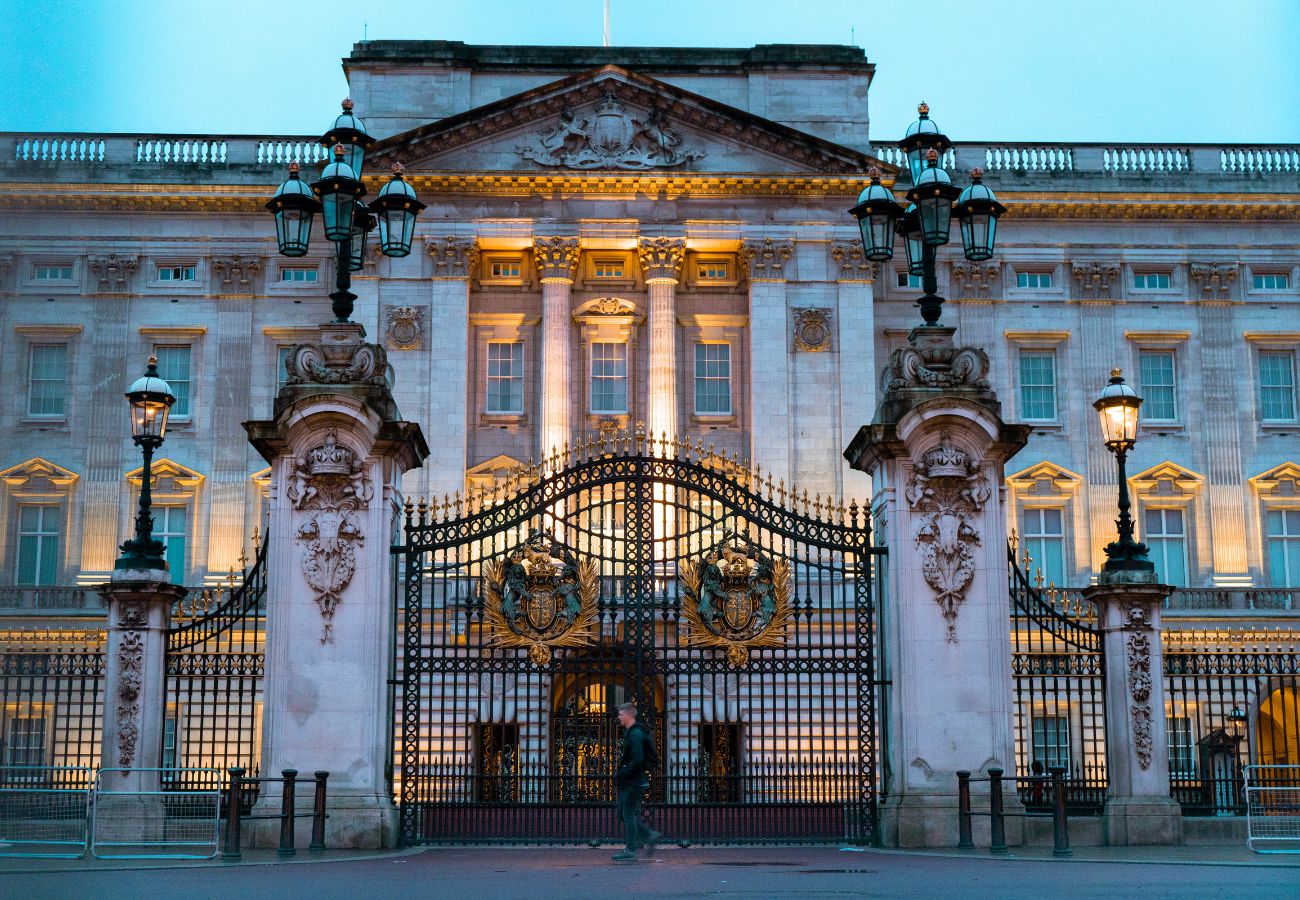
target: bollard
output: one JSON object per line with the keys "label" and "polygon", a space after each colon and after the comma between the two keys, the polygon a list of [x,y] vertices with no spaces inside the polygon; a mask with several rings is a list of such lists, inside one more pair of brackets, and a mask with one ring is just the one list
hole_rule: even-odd
{"label": "bollard", "polygon": [[991,839],[990,854],[1008,854],[1008,848],[1006,842],[1002,790],[1002,782],[1003,768],[989,768]]}
{"label": "bollard", "polygon": [[958,849],[973,849],[971,804],[970,799],[970,771],[959,770],[956,774],[958,779],[959,819],[959,836]]}
{"label": "bollard", "polygon": [[325,771],[316,771],[314,775],[316,780],[315,787],[312,834],[309,850],[316,851],[325,849],[326,790],[326,782],[329,773]]}
{"label": "bollard", "polygon": [[1051,779],[1053,802],[1053,820],[1054,856],[1072,856],[1066,812],[1065,798],[1064,767],[1056,766],[1049,768]]}
{"label": "bollard", "polygon": [[295,783],[297,771],[292,769],[286,769],[282,771],[283,780],[282,789],[280,842],[277,851],[279,856],[284,857],[292,856],[296,854],[294,843]]}
{"label": "bollard", "polygon": [[242,779],[245,769],[238,767],[229,768],[230,782],[227,800],[227,815],[225,845],[221,859],[226,860],[240,860],[241,827],[240,810],[242,803]]}

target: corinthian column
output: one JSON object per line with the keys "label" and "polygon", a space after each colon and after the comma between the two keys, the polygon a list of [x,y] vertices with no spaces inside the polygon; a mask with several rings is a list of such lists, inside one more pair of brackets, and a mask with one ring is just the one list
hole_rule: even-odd
{"label": "corinthian column", "polygon": [[575,271],[579,256],[579,240],[575,237],[551,237],[536,239],[533,250],[542,285],[542,362],[539,457],[543,457],[563,447],[570,439],[571,323],[571,294]]}
{"label": "corinthian column", "polygon": [[640,239],[638,252],[648,288],[649,369],[647,425],[651,435],[677,437],[677,378],[675,328],[675,293],[684,256],[685,240],[678,238],[657,237]]}

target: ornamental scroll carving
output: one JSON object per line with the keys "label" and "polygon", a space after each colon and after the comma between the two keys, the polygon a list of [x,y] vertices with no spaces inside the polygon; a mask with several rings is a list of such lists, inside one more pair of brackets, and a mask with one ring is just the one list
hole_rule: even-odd
{"label": "ornamental scroll carving", "polygon": [[210,264],[222,291],[241,293],[247,292],[251,289],[254,278],[260,270],[262,263],[259,257],[230,256],[213,256]]}
{"label": "ornamental scroll carving", "polygon": [[578,237],[545,237],[535,239],[533,249],[535,261],[540,278],[544,280],[555,278],[573,280],[580,253],[580,243]]}
{"label": "ornamental scroll carving", "polygon": [[1079,284],[1082,297],[1092,299],[1108,299],[1112,297],[1112,284],[1119,277],[1120,269],[1116,264],[1091,261],[1072,264],[1072,274]]}
{"label": "ornamental scroll carving", "polygon": [[975,569],[974,548],[982,542],[975,522],[978,514],[991,495],[991,489],[977,462],[952,444],[947,434],[942,434],[938,445],[927,452],[916,466],[906,492],[906,499],[918,515],[914,533],[914,541],[921,555],[923,577],[935,593],[947,624],[947,642],[957,642],[955,625],[959,608],[974,577]]}
{"label": "ornamental scroll carving", "polygon": [[385,334],[389,348],[397,350],[417,350],[423,348],[424,324],[424,308],[419,306],[391,306],[385,308],[386,318]]}
{"label": "ornamental scroll carving", "polygon": [[792,255],[794,248],[793,241],[788,239],[780,240],[768,237],[761,240],[746,240],[741,243],[741,258],[748,264],[750,277],[757,280],[784,280],[786,276],[784,266]]}
{"label": "ornamental scroll carving", "polygon": [[879,274],[880,264],[866,259],[865,252],[860,241],[833,241],[831,247],[831,256],[839,268],[839,277],[841,281],[874,281]]}
{"label": "ornamental scroll carving", "polygon": [[613,169],[640,170],[680,166],[690,161],[705,158],[705,150],[687,146],[680,134],[669,126],[666,114],[659,107],[652,107],[644,119],[638,119],[628,113],[613,92],[608,91],[589,117],[580,117],[572,109],[564,109],[554,125],[527,144],[515,147],[517,155],[542,165],[578,169]]}
{"label": "ornamental scroll carving", "polygon": [[811,307],[794,310],[793,346],[796,351],[805,352],[822,352],[830,350],[832,333],[830,325],[831,310]]}
{"label": "ornamental scroll carving", "polygon": [[387,355],[383,347],[369,343],[358,343],[336,347],[313,343],[304,343],[294,347],[286,359],[286,385],[307,383],[334,384],[360,383],[386,386]]}
{"label": "ornamental scroll carving", "polygon": [[1131,698],[1131,710],[1134,747],[1140,768],[1146,770],[1151,765],[1153,751],[1151,695],[1151,647],[1149,634],[1142,632],[1134,632],[1128,636],[1126,643],[1127,673],[1128,686]]}
{"label": "ornamental scroll carving", "polygon": [[90,271],[97,284],[97,290],[109,292],[125,292],[129,289],[128,282],[138,266],[138,256],[119,256],[115,254],[104,256],[90,256],[88,262]]}
{"label": "ornamental scroll carving", "polygon": [[1190,271],[1191,277],[1201,288],[1202,293],[1214,296],[1226,296],[1238,274],[1238,266],[1234,264],[1218,263],[1207,263],[1203,264],[1191,264]]}
{"label": "ornamental scroll carving", "polygon": [[[118,744],[118,766],[129,769],[133,764],[139,738],[140,697],[143,681],[144,637],[143,631],[134,629],[122,632],[118,648],[118,691],[116,716]],[[122,603],[119,613],[119,624],[141,627],[145,624],[147,613],[143,603]]]}
{"label": "ornamental scroll carving", "polygon": [[373,495],[373,485],[362,462],[352,450],[337,443],[335,431],[331,428],[322,444],[295,460],[287,488],[287,497],[294,508],[304,515],[296,537],[305,547],[301,568],[305,580],[315,593],[323,624],[320,644],[333,643],[333,619],[342,594],[355,573],[357,548],[365,541],[356,511],[366,508]]}
{"label": "ornamental scroll carving", "polygon": [[452,235],[441,238],[428,238],[425,242],[426,251],[433,261],[433,278],[467,278],[477,270],[480,253],[476,239],[470,238],[459,238]]}
{"label": "ornamental scroll carving", "polygon": [[678,280],[685,255],[685,239],[660,236],[652,238],[641,238],[638,243],[638,255],[646,280],[665,279]]}
{"label": "ornamental scroll carving", "polygon": [[979,389],[990,389],[988,378],[989,362],[987,355],[982,349],[970,347],[963,348],[920,346],[908,346],[894,350],[884,374],[882,387],[886,390],[895,390],[913,387],[942,388],[969,386]]}
{"label": "ornamental scroll carving", "polygon": [[995,264],[972,262],[956,262],[951,265],[952,280],[957,287],[958,296],[971,299],[988,299],[992,297],[994,282],[998,279],[1000,272],[999,266]]}

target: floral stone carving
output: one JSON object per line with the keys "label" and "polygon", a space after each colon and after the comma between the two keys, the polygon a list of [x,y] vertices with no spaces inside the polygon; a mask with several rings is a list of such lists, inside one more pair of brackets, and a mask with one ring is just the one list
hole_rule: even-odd
{"label": "floral stone carving", "polygon": [[119,670],[117,708],[118,766],[129,769],[133,764],[139,737],[140,696],[143,680],[144,645],[142,632],[133,630],[124,632],[121,637],[118,650],[118,666]]}
{"label": "floral stone carving", "polygon": [[669,127],[666,116],[660,108],[652,108],[642,121],[628,114],[613,92],[607,92],[590,117],[580,118],[573,110],[564,109],[553,128],[534,139],[532,144],[516,146],[516,152],[522,157],[544,165],[578,169],[618,169],[639,170],[677,166],[706,156],[704,149],[686,147],[680,134]]}
{"label": "floral stone carving", "polygon": [[1151,695],[1151,648],[1149,635],[1143,632],[1129,634],[1126,644],[1127,678],[1132,702],[1131,709],[1134,746],[1140,768],[1146,770],[1151,765],[1153,751]]}

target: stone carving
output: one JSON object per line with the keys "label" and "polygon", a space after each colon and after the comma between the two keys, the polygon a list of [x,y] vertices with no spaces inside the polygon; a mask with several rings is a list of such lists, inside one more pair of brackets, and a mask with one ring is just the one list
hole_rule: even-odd
{"label": "stone carving", "polygon": [[831,247],[832,258],[838,264],[840,271],[840,281],[874,281],[879,274],[880,264],[866,259],[864,250],[859,240],[851,241],[833,241]]}
{"label": "stone carving", "polygon": [[788,239],[776,239],[768,237],[759,241],[743,240],[740,249],[742,258],[748,265],[751,279],[781,280],[785,279],[784,266],[793,253],[793,241]]}
{"label": "stone carving", "polygon": [[952,281],[956,284],[958,296],[971,299],[988,299],[992,297],[995,281],[1000,277],[1000,268],[998,264],[962,261],[951,264]]}
{"label": "stone carving", "polygon": [[[118,765],[123,768],[132,767],[139,738],[140,695],[143,682],[144,636],[140,630],[122,632],[118,650],[118,691],[116,716],[118,735]],[[122,613],[125,617],[125,608]]]}
{"label": "stone carving", "polygon": [[1152,688],[1151,677],[1151,648],[1149,635],[1144,632],[1136,632],[1129,635],[1126,644],[1126,652],[1128,673],[1127,677],[1130,694],[1134,746],[1140,768],[1144,770],[1148,769],[1151,763],[1153,751],[1152,724],[1152,710],[1149,702]]}
{"label": "stone carving", "polygon": [[1149,611],[1146,605],[1141,603],[1130,603],[1124,608],[1123,619],[1123,628],[1153,628]]}
{"label": "stone carving", "polygon": [[356,547],[365,541],[356,511],[366,508],[373,495],[373,485],[363,463],[351,449],[337,443],[335,430],[329,429],[323,443],[295,461],[286,490],[287,500],[305,517],[295,536],[306,546],[301,568],[306,582],[316,592],[315,601],[320,609],[323,625],[321,644],[333,643],[333,619],[343,591],[350,582],[356,568]]}
{"label": "stone carving", "polygon": [[440,238],[427,238],[425,242],[426,251],[433,261],[433,277],[450,278],[468,278],[477,269],[480,253],[477,242],[474,238],[463,238],[452,236],[447,236]]}
{"label": "stone carving", "polygon": [[397,350],[415,350],[423,348],[424,328],[424,308],[419,306],[385,306],[386,319],[385,334],[389,348]]}
{"label": "stone carving", "polygon": [[588,303],[579,312],[584,315],[605,316],[634,316],[639,314],[634,305],[625,299],[614,297],[602,297]]}
{"label": "stone carving", "polygon": [[143,628],[147,626],[148,608],[143,601],[122,601],[118,607],[118,623],[121,627],[130,628]]}
{"label": "stone carving", "polygon": [[988,380],[989,360],[984,350],[972,347],[956,348],[950,345],[944,346],[911,346],[895,349],[885,370],[882,387],[888,391],[912,387],[949,388],[967,385],[980,389],[990,389]]}
{"label": "stone carving", "polygon": [[1111,285],[1119,276],[1120,271],[1118,265],[1093,261],[1089,262],[1074,263],[1072,267],[1073,276],[1079,282],[1081,294],[1084,298],[1099,299],[1111,298]]}
{"label": "stone carving", "polygon": [[942,434],[938,445],[926,452],[916,466],[905,495],[918,517],[913,536],[922,558],[922,575],[934,591],[947,623],[947,641],[956,643],[955,624],[959,608],[974,577],[975,567],[973,548],[982,542],[975,525],[976,515],[991,496],[991,489],[977,462],[952,444],[947,434]]}
{"label": "stone carving", "polygon": [[[305,383],[336,384],[359,383],[386,387],[387,356],[383,346],[361,342],[357,339],[337,342],[306,343],[295,346],[286,359],[286,386]],[[321,330],[327,331],[328,325]]]}
{"label": "stone carving", "polygon": [[259,257],[231,256],[214,256],[211,260],[211,267],[222,289],[245,294],[251,290],[253,279],[260,270],[262,263]]}
{"label": "stone carving", "polygon": [[740,667],[747,663],[753,648],[782,646],[785,642],[785,632],[792,615],[789,597],[790,575],[788,561],[781,559],[773,560],[756,545],[733,532],[698,561],[686,560],[681,563],[680,574],[686,597],[682,605],[683,617],[688,626],[685,640],[689,646],[724,649],[729,666]]}
{"label": "stone carving", "polygon": [[706,155],[704,150],[686,147],[680,134],[669,128],[664,110],[653,106],[643,121],[630,116],[612,91],[607,91],[590,117],[581,118],[571,109],[564,109],[555,125],[535,138],[531,144],[516,146],[516,154],[543,165],[579,169],[619,169],[640,170],[678,166]]}
{"label": "stone carving", "polygon": [[927,780],[932,780],[934,774],[932,766],[925,759],[918,756],[911,761],[910,766],[919,770]]}
{"label": "stone carving", "polygon": [[1226,296],[1238,274],[1238,266],[1234,264],[1220,263],[1208,263],[1204,264],[1192,264],[1190,268],[1191,278],[1201,286],[1202,293],[1211,295]]}
{"label": "stone carving", "polygon": [[138,256],[119,256],[115,254],[104,256],[91,256],[88,260],[89,269],[97,284],[97,290],[109,292],[127,292],[129,280],[137,268]]}
{"label": "stone carving", "polygon": [[830,350],[832,334],[830,326],[831,310],[812,307],[794,310],[793,346],[796,351],[811,352],[822,352]]}
{"label": "stone carving", "polygon": [[659,236],[652,238],[641,238],[638,242],[638,255],[646,280],[667,279],[678,281],[685,254],[685,239]]}
{"label": "stone carving", "polygon": [[572,281],[579,258],[580,246],[579,239],[575,237],[545,237],[535,239],[533,247],[535,262],[541,279],[564,279]]}

